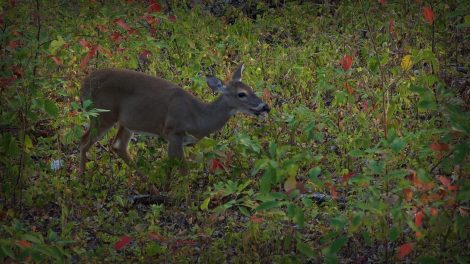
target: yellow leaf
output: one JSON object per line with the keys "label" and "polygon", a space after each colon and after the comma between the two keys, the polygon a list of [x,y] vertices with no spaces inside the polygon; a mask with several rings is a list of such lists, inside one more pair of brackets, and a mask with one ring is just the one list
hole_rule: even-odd
{"label": "yellow leaf", "polygon": [[24,145],[25,149],[25,151],[28,153],[31,151],[29,150],[33,148],[33,144],[31,138],[27,135],[25,135]]}
{"label": "yellow leaf", "polygon": [[410,70],[412,66],[412,62],[411,55],[405,55],[402,60],[401,64],[401,68],[405,71],[406,71]]}
{"label": "yellow leaf", "polygon": [[292,176],[290,177],[286,180],[284,184],[284,188],[286,192],[289,192],[295,189],[297,185],[297,184],[295,176]]}

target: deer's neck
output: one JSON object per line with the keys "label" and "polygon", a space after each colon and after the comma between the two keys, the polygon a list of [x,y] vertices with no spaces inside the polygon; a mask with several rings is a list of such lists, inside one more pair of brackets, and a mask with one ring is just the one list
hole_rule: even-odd
{"label": "deer's neck", "polygon": [[201,138],[206,136],[216,131],[221,129],[228,121],[230,117],[234,114],[233,108],[228,105],[223,96],[219,96],[216,100],[209,104],[203,103],[200,116],[199,114],[196,121],[197,123],[197,130],[195,136]]}

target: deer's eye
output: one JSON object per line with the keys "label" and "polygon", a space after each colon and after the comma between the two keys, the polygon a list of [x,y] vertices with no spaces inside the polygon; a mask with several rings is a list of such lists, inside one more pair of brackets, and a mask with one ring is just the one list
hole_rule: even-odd
{"label": "deer's eye", "polygon": [[248,95],[246,93],[240,92],[242,93],[238,93],[238,97],[240,98],[244,98]]}

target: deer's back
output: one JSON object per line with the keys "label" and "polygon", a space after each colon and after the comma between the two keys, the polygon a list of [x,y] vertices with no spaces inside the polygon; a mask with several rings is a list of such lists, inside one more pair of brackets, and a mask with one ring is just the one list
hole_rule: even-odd
{"label": "deer's back", "polygon": [[[183,106],[195,102],[200,103],[197,99],[185,91],[169,81],[138,72],[129,70],[113,69],[106,69],[93,72],[83,81],[82,88],[82,100],[90,99],[93,103],[93,107],[111,111],[102,117],[105,118],[110,118],[119,122],[131,130],[146,130],[161,133],[165,121],[168,117],[168,111],[176,105]],[[172,103],[173,107],[169,107]]]}

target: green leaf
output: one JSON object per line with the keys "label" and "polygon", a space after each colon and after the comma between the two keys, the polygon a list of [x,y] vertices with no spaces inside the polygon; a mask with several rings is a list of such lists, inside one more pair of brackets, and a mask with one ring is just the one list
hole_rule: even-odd
{"label": "green leaf", "polygon": [[1,244],[3,245],[0,246],[0,253],[1,251],[0,257],[8,256],[9,257],[12,259],[15,259],[14,254],[14,253],[11,248],[6,245]]}
{"label": "green leaf", "polygon": [[336,254],[347,242],[347,237],[343,236],[341,236],[334,241],[329,248],[330,253],[332,254]]}
{"label": "green leaf", "polygon": [[288,178],[284,183],[284,189],[286,192],[290,192],[296,188],[297,184],[296,177],[294,176],[292,176]]}
{"label": "green leaf", "polygon": [[298,241],[297,244],[297,250],[301,252],[303,254],[308,257],[314,257],[315,255],[313,251],[308,244],[306,244],[302,242]]}
{"label": "green leaf", "polygon": [[425,99],[420,100],[418,103],[418,109],[427,110],[434,110],[438,107],[437,106],[434,100],[425,98]]}
{"label": "green leaf", "polygon": [[268,152],[270,157],[274,159],[276,157],[276,153],[277,145],[275,142],[270,142],[269,147],[269,152]]}
{"label": "green leaf", "polygon": [[7,145],[6,149],[6,153],[11,156],[15,156],[18,155],[20,150],[17,143],[16,139],[11,134],[7,133],[4,137],[5,140],[8,145]]}
{"label": "green leaf", "polygon": [[440,263],[440,261],[434,257],[428,256],[422,256],[417,259],[418,263],[427,264],[436,264]]}
{"label": "green leaf", "polygon": [[268,164],[269,163],[269,159],[261,159],[256,161],[254,168],[251,174],[254,176],[261,170],[265,168]]}
{"label": "green leaf", "polygon": [[294,218],[296,210],[296,206],[295,205],[290,203],[287,207],[287,216],[290,218]]}
{"label": "green leaf", "polygon": [[369,167],[375,175],[376,174],[381,174],[384,170],[384,163],[381,161],[374,161],[374,160],[369,163]]}
{"label": "green leaf", "polygon": [[363,216],[363,214],[362,213],[358,213],[353,219],[352,222],[352,226],[355,227],[359,226],[360,222],[361,223]]}
{"label": "green leaf", "polygon": [[281,206],[279,205],[281,204],[277,201],[268,201],[266,202],[265,202],[260,205],[255,209],[256,211],[267,210],[277,207]]}
{"label": "green leaf", "polygon": [[353,150],[349,152],[349,155],[352,157],[357,157],[355,158],[362,157],[364,155],[363,151],[359,150]]}
{"label": "green leaf", "polygon": [[369,233],[366,231],[362,233],[363,239],[365,243],[367,246],[371,246],[372,244],[372,240]]}
{"label": "green leaf", "polygon": [[238,207],[240,212],[244,215],[248,217],[251,215],[247,208],[243,206],[240,206]]}
{"label": "green leaf", "polygon": [[211,198],[209,197],[207,197],[200,206],[200,209],[203,210],[208,210],[208,206]]}
{"label": "green leaf", "polygon": [[403,139],[399,138],[395,138],[391,144],[390,146],[393,151],[397,153],[401,151],[405,145],[405,141],[404,143]]}
{"label": "green leaf", "polygon": [[470,200],[470,190],[463,190],[459,192],[458,192],[457,196],[457,200],[460,201],[466,201]]}
{"label": "green leaf", "polygon": [[61,36],[58,36],[58,38],[52,41],[49,46],[49,50],[51,54],[55,54],[59,48],[60,49],[66,43]]}
{"label": "green leaf", "polygon": [[321,173],[321,169],[320,167],[316,167],[312,169],[309,172],[309,177],[313,180],[317,180],[317,178],[320,174]]}
{"label": "green leaf", "polygon": [[158,254],[164,253],[166,250],[167,249],[163,246],[162,246],[155,242],[152,242],[146,246],[145,249],[145,254],[148,256],[152,257]]}
{"label": "green leaf", "polygon": [[87,99],[83,101],[82,106],[83,104],[83,109],[88,110],[90,109],[88,109],[92,104],[93,102],[91,100]]}
{"label": "green leaf", "polygon": [[209,149],[213,149],[217,144],[219,142],[211,138],[205,137],[206,138],[202,138],[198,143],[199,144],[197,145],[206,150]]}
{"label": "green leaf", "polygon": [[417,174],[418,178],[422,181],[426,183],[431,182],[431,180],[428,174],[424,169],[420,168],[419,170],[418,168]]}
{"label": "green leaf", "polygon": [[339,217],[332,218],[330,221],[331,225],[336,227],[339,228],[343,228],[346,224],[346,220],[341,216],[337,216]]}
{"label": "green leaf", "polygon": [[303,208],[297,207],[295,209],[294,223],[296,223],[297,224],[299,228],[304,228],[304,221],[305,223],[304,217],[304,213],[302,209]]}
{"label": "green leaf", "polygon": [[394,226],[390,229],[389,237],[392,243],[393,242],[398,238],[398,237],[400,233],[400,231],[398,227]]}
{"label": "green leaf", "polygon": [[56,241],[58,238],[58,237],[57,233],[52,230],[49,230],[48,234],[47,239],[52,242]]}
{"label": "green leaf", "polygon": [[27,240],[34,243],[39,244],[43,244],[44,242],[44,241],[41,234],[24,234],[23,236],[22,234],[22,239]]}
{"label": "green leaf", "polygon": [[296,164],[290,164],[287,168],[287,173],[289,177],[290,175],[290,178],[294,177],[294,181],[298,170],[298,165]]}
{"label": "green leaf", "polygon": [[302,202],[306,208],[311,207],[313,205],[313,201],[309,198],[308,197],[304,197],[303,199],[302,197]]}
{"label": "green leaf", "polygon": [[44,103],[44,110],[52,117],[57,117],[59,113],[59,110],[57,106],[53,101],[49,100],[45,100]]}

